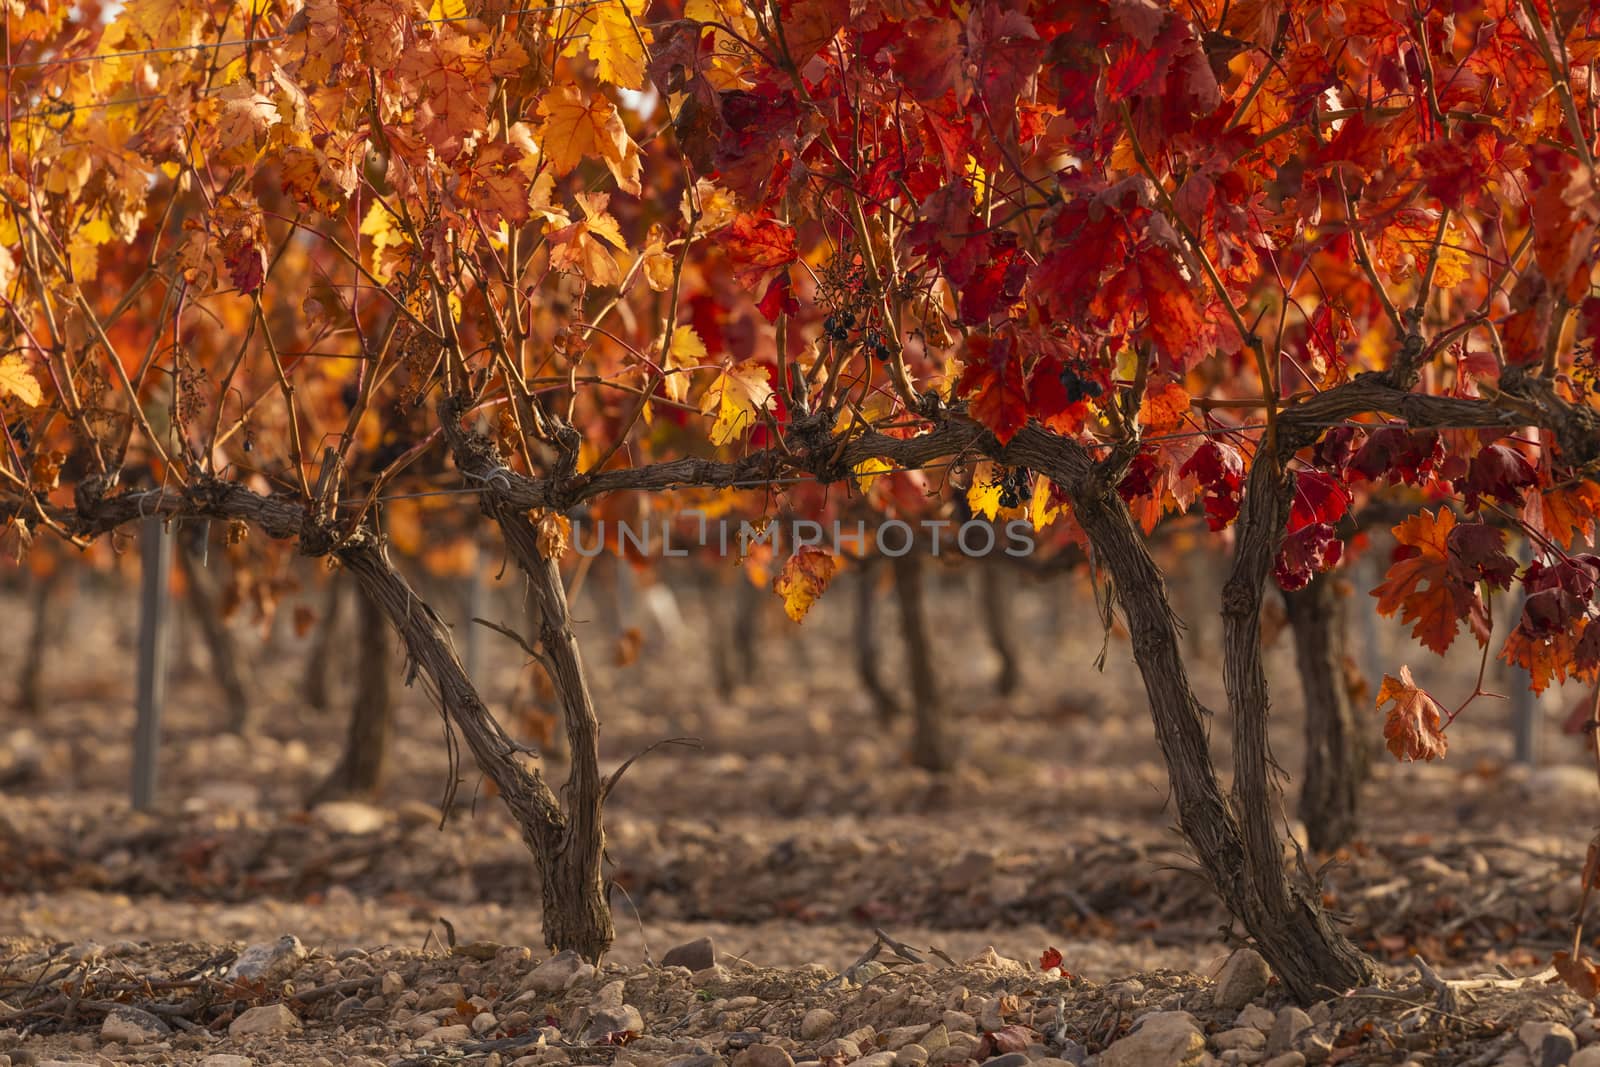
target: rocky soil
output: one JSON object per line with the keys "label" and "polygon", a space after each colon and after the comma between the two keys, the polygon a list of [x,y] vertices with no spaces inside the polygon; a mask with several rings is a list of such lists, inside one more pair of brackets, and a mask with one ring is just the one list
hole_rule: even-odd
{"label": "rocky soil", "polygon": [[[1386,984],[1303,1010],[1290,1006],[1202,884],[1166,809],[1165,778],[1126,648],[1113,636],[1104,674],[1090,668],[1100,646],[1086,586],[1019,582],[1013,594],[1026,683],[1010,698],[992,691],[997,661],[971,623],[973,600],[960,575],[944,575],[932,599],[944,687],[963,752],[961,770],[937,780],[906,765],[904,727],[880,727],[851,674],[849,590],[831,592],[799,630],[780,617],[761,618],[760,663],[726,693],[712,682],[712,650],[731,639],[730,594],[678,596],[680,611],[611,613],[595,582],[578,605],[604,725],[605,762],[612,767],[664,737],[697,739],[653,751],[630,770],[608,814],[618,945],[599,971],[541,949],[537,892],[528,857],[489,787],[467,766],[453,811],[437,808],[450,772],[440,720],[420,692],[405,691],[388,782],[377,798],[303,806],[336,758],[350,693],[340,690],[332,714],[310,710],[301,695],[307,639],[237,627],[257,677],[260,728],[246,739],[230,735],[202,652],[181,657],[168,710],[159,811],[128,811],[132,589],[83,587],[48,661],[46,714],[0,721],[0,1063],[400,1064],[636,1064],[640,1067],[896,1067],[1183,1064],[1413,1063],[1600,1067],[1600,1030],[1589,1005],[1538,976],[1571,937],[1583,857],[1600,794],[1582,745],[1555,730],[1576,692],[1545,699],[1546,731],[1538,767],[1509,765],[1504,702],[1482,701],[1452,727],[1450,759],[1436,765],[1375,764],[1363,838],[1335,856],[1286,855],[1389,972]],[[514,733],[535,732],[540,703],[517,653],[491,634],[479,678]],[[1477,664],[1471,655],[1439,664],[1384,626],[1373,644],[1389,671],[1406,661],[1446,699],[1470,691]],[[1288,648],[1272,650],[1276,755],[1292,780],[1300,759],[1298,682]],[[1198,689],[1214,708],[1223,705],[1203,619],[1194,626]],[[21,641],[0,648],[0,678],[16,678]],[[899,678],[898,641],[883,633],[883,674]],[[5,594],[0,610],[25,619],[23,596]],[[1475,987],[1442,982],[1487,974]]]}

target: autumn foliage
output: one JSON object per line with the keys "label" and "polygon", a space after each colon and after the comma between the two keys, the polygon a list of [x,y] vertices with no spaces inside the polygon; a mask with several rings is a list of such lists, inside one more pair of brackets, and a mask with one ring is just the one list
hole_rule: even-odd
{"label": "autumn foliage", "polygon": [[[1106,560],[1132,618],[1141,536],[1190,515],[1233,544],[1241,631],[1269,573],[1288,590],[1339,564],[1373,508],[1407,508],[1375,605],[1439,653],[1465,633],[1482,646],[1519,585],[1528,595],[1500,656],[1530,669],[1535,685],[1600,675],[1599,557],[1584,551],[1600,515],[1594,82],[1600,27],[1587,4],[1553,0],[1414,5],[1395,0],[880,2],[833,0],[592,0],[522,8],[502,0],[133,0],[123,5],[6,2],[6,158],[0,185],[4,517],[17,546],[45,532],[82,544],[140,514],[221,516],[335,555],[401,512],[429,493],[477,494],[509,515],[604,507],[618,490],[747,489],[735,507],[835,515],[861,492],[883,506],[948,514],[955,482],[989,518],[1023,517]],[[1448,719],[1401,665],[1382,690],[1390,749],[1403,759],[1443,756]],[[801,618],[839,563],[813,549],[773,575],[792,617]],[[1266,715],[1263,684],[1229,689],[1235,715]],[[1252,678],[1254,654],[1238,647],[1235,678]],[[935,462],[957,467],[954,479],[920,477]]]}

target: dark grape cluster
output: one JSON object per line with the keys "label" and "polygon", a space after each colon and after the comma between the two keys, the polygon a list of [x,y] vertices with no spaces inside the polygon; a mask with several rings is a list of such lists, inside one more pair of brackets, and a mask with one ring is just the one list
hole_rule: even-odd
{"label": "dark grape cluster", "polygon": [[1082,375],[1080,370],[1072,366],[1062,368],[1060,379],[1070,402],[1077,403],[1087,399],[1097,399],[1103,394],[1103,388],[1097,380]]}
{"label": "dark grape cluster", "polygon": [[855,327],[857,321],[854,312],[848,309],[843,309],[829,314],[824,321],[823,327],[826,334],[833,341],[842,343],[848,341],[851,329]]}
{"label": "dark grape cluster", "polygon": [[1000,486],[999,504],[1006,509],[1019,507],[1024,498],[1030,495],[1029,482],[1029,472],[1027,468],[1009,468],[1001,472],[994,484]]}
{"label": "dark grape cluster", "polygon": [[9,433],[19,449],[26,450],[31,442],[31,433],[25,424],[19,423],[8,427]]}
{"label": "dark grape cluster", "polygon": [[870,328],[862,332],[861,345],[872,358],[880,362],[887,362],[891,354],[890,349],[879,331],[875,328]]}

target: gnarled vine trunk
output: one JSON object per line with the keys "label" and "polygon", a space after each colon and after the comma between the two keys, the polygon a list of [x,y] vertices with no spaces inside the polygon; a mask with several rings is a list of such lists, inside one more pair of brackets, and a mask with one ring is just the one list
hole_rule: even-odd
{"label": "gnarled vine trunk", "polygon": [[208,523],[193,526],[194,536],[182,536],[177,556],[187,585],[192,617],[197,621],[209,656],[213,678],[221,689],[228,708],[227,731],[240,734],[248,733],[251,725],[252,712],[250,675],[224,617],[222,588],[215,575],[200,559],[205,550],[204,538]]}
{"label": "gnarled vine trunk", "polygon": [[342,596],[342,585],[337,574],[329,574],[324,591],[322,611],[314,626],[310,652],[306,662],[304,693],[307,703],[316,710],[326,711],[330,707],[332,682],[331,677],[332,651],[338,626]]}
{"label": "gnarled vine trunk", "polygon": [[[576,636],[558,560],[546,554],[547,547],[526,508],[515,504],[499,484],[507,482],[493,447],[485,438],[463,431],[453,402],[441,402],[440,413],[458,468],[484,485],[479,506],[499,527],[508,552],[527,578],[531,631],[528,644],[554,686],[568,745],[569,769],[558,802],[539,774],[507,759],[478,760],[512,805],[507,783],[519,795],[530,795],[537,802],[534,808],[512,806],[541,870],[544,939],[553,949],[573,949],[588,959],[599,960],[614,941],[614,928],[601,867],[604,851],[603,804],[614,779],[603,779],[599,771],[599,723]],[[575,434],[568,454],[576,458]]]}
{"label": "gnarled vine trunk", "polygon": [[20,673],[18,703],[21,711],[32,718],[41,715],[45,704],[43,683],[45,662],[50,648],[60,639],[64,626],[64,606],[58,593],[64,588],[65,569],[59,564],[46,575],[31,574],[31,625],[26,646],[27,652]]}
{"label": "gnarled vine trunk", "polygon": [[1015,693],[1021,682],[1020,659],[1015,648],[1015,640],[1011,630],[1006,591],[1007,574],[994,560],[985,560],[978,563],[979,596],[985,630],[992,648],[1000,660],[1000,668],[995,684],[999,693],[1008,696]]}
{"label": "gnarled vine trunk", "polygon": [[900,717],[901,710],[895,698],[883,681],[880,670],[882,653],[875,620],[877,591],[870,561],[863,561],[858,570],[855,582],[856,597],[853,638],[857,676],[870,699],[879,722],[887,725]]}
{"label": "gnarled vine trunk", "polygon": [[924,600],[922,559],[917,553],[909,552],[892,558],[892,564],[906,658],[912,693],[912,721],[911,760],[917,767],[934,772],[949,771],[954,765],[953,753],[947,736],[944,710],[933,664],[933,655],[927,628]]}
{"label": "gnarled vine trunk", "polygon": [[[1052,472],[1052,480],[1071,488],[1077,518],[1112,581],[1115,597],[1124,614],[1171,783],[1179,825],[1214,888],[1294,998],[1305,1003],[1374,980],[1377,969],[1331,922],[1313,897],[1288,883],[1274,817],[1279,805],[1270,779],[1266,737],[1267,690],[1260,662],[1260,591],[1283,527],[1283,488],[1274,482],[1258,493],[1265,473],[1259,456],[1239,529],[1239,549],[1224,595],[1226,678],[1234,718],[1235,786],[1231,805],[1220,785],[1208,750],[1206,720],[1209,713],[1192,691],[1181,649],[1179,629],[1160,574],[1122,500],[1085,451],[1075,450],[1067,469]],[[1042,455],[1034,466],[1050,465]]]}
{"label": "gnarled vine trunk", "polygon": [[384,609],[365,588],[358,595],[357,634],[357,674],[343,753],[329,775],[310,797],[310,803],[352,796],[371,796],[382,783],[394,711],[392,637]]}
{"label": "gnarled vine trunk", "polygon": [[1329,852],[1345,844],[1357,833],[1359,792],[1366,773],[1366,762],[1345,673],[1346,621],[1345,603],[1329,574],[1319,574],[1303,589],[1284,593],[1288,619],[1292,630],[1305,707],[1305,763],[1298,812],[1306,827],[1308,842],[1315,851]]}
{"label": "gnarled vine trunk", "polygon": [[[589,759],[578,758],[563,791],[567,812],[537,770],[525,767],[519,759],[525,748],[511,740],[486,706],[467,675],[438,614],[422,600],[376,545],[365,542],[338,548],[338,555],[365,593],[379,605],[404,642],[411,664],[429,678],[446,721],[459,733],[478,766],[495,785],[539,867],[545,940],[552,949],[573,949],[589,960],[598,960],[610,946],[614,933],[599,870],[603,838],[598,827],[603,784],[599,778],[592,706],[587,721],[576,728],[588,744],[573,744],[575,752],[587,752]],[[552,564],[529,573],[529,595],[553,610],[545,613],[539,637],[549,643],[543,651],[556,665],[551,675],[560,686],[576,663],[559,575]],[[569,737],[578,716],[568,717]]]}

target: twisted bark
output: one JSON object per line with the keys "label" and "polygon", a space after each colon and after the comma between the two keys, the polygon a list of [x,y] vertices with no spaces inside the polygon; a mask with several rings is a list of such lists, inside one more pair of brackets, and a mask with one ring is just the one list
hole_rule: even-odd
{"label": "twisted bark", "polygon": [[252,713],[249,673],[223,615],[221,588],[216,576],[198,558],[204,547],[203,540],[206,527],[202,524],[193,528],[201,540],[198,545],[193,537],[183,537],[177,556],[185,577],[192,609],[191,614],[197,621],[210,658],[212,673],[228,706],[227,731],[241,735],[250,732]]}
{"label": "twisted bark", "polygon": [[394,700],[392,684],[393,664],[390,626],[382,606],[363,588],[358,598],[357,635],[356,653],[358,657],[356,684],[349,716],[346,742],[341,757],[328,776],[309,798],[310,804],[343,797],[373,795],[381,785],[392,727]]}
{"label": "twisted bark", "polygon": [[1366,771],[1364,754],[1345,675],[1345,603],[1328,574],[1317,575],[1305,589],[1284,593],[1306,710],[1305,729],[1306,755],[1298,812],[1307,829],[1308,842],[1315,851],[1330,852],[1349,842],[1358,830],[1358,799]]}
{"label": "twisted bark", "polygon": [[912,692],[912,724],[911,759],[915,766],[936,773],[948,771],[954,766],[953,752],[945,727],[945,714],[933,664],[933,655],[926,625],[921,557],[913,551],[891,558],[908,670]]}
{"label": "twisted bark", "polygon": [[1010,627],[1010,617],[1005,592],[1006,573],[992,561],[984,561],[978,565],[979,597],[986,635],[1001,664],[995,683],[999,693],[1006,696],[1013,695],[1021,684],[1021,661],[1015,649],[1015,640]]}
{"label": "twisted bark", "polygon": [[887,726],[901,716],[901,709],[894,696],[884,683],[879,669],[881,653],[875,619],[875,603],[877,592],[874,586],[871,560],[864,560],[859,568],[855,583],[856,598],[853,636],[857,677],[870,699],[879,722]]}

